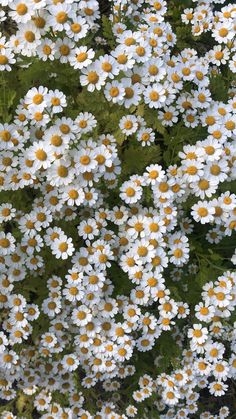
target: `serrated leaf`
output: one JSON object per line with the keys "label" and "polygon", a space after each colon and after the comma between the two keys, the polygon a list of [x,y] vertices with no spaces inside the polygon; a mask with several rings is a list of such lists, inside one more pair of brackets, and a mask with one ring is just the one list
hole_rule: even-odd
{"label": "serrated leaf", "polygon": [[[165,134],[166,130],[164,126],[162,124],[160,120],[158,120],[157,113],[152,109],[145,107],[145,104],[144,106],[144,111],[142,116],[143,116],[148,126],[149,127],[157,131],[161,134]],[[142,106],[141,104],[140,106]]]}
{"label": "serrated leaf", "polygon": [[136,111],[136,115],[139,116],[143,117],[144,113],[145,106],[144,104],[140,104],[140,106],[139,104]]}
{"label": "serrated leaf", "polygon": [[122,156],[123,164],[123,169],[124,175],[138,174],[142,174],[146,167],[148,165],[152,163],[157,163],[160,159],[160,149],[159,145],[155,145],[147,147],[145,147],[130,145],[124,152]]}
{"label": "serrated leaf", "polygon": [[126,135],[119,129],[115,131],[114,134],[116,140],[118,145],[122,145],[126,138]]}
{"label": "serrated leaf", "polygon": [[102,18],[102,24],[103,34],[108,43],[108,44],[110,47],[110,48],[114,49],[116,44],[115,42],[115,38],[112,29],[112,24],[108,17],[105,15],[103,15]]}
{"label": "serrated leaf", "polygon": [[228,91],[224,78],[219,74],[215,74],[217,75],[213,75],[210,81],[210,91],[211,89],[213,99],[226,102],[228,98]]}

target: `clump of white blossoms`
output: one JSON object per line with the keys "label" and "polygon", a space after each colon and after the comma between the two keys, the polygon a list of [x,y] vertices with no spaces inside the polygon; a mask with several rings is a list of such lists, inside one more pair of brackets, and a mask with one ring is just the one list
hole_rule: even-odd
{"label": "clump of white blossoms", "polygon": [[[143,376],[139,381],[140,389],[134,392],[133,396],[136,401],[140,402],[146,398],[146,394],[150,395],[156,390],[160,399],[156,402],[156,406],[160,411],[164,411],[166,405],[169,408],[167,412],[159,417],[164,418],[186,418],[198,411],[199,390],[208,389],[211,394],[217,397],[224,395],[228,389],[228,380],[236,378],[236,359],[235,346],[236,342],[235,327],[235,323],[230,327],[225,324],[225,319],[230,319],[235,308],[236,282],[236,273],[228,271],[223,273],[213,284],[212,280],[204,285],[202,293],[202,300],[199,304],[195,306],[195,323],[190,327],[186,327],[185,332],[189,342],[188,348],[184,349],[182,359],[179,367],[170,374],[162,374],[154,379],[154,378],[148,375]],[[219,413],[218,418],[223,418],[229,416],[229,409],[225,406]],[[200,415],[201,419],[211,417],[209,412],[205,412]],[[177,405],[177,410],[172,408]]]}
{"label": "clump of white blossoms", "polygon": [[[30,88],[17,107],[12,122],[0,122],[0,190],[3,198],[0,204],[0,303],[2,326],[0,334],[0,399],[10,403],[21,397],[29,396],[38,415],[44,419],[73,418],[113,419],[145,416],[151,418],[150,409],[140,411],[141,402],[155,396],[154,407],[163,419],[187,418],[196,413],[200,419],[213,418],[222,419],[231,414],[225,405],[213,416],[208,411],[199,413],[198,406],[202,388],[215,398],[225,395],[236,376],[236,341],[234,314],[236,299],[236,276],[234,271],[217,266],[212,259],[206,262],[217,271],[199,285],[200,303],[191,302],[191,282],[207,260],[196,238],[191,236],[194,231],[207,240],[209,248],[234,235],[236,230],[236,194],[230,191],[230,182],[236,180],[236,91],[230,80],[235,70],[235,4],[223,5],[224,1],[198,2],[181,15],[182,23],[191,24],[194,37],[207,33],[213,42],[200,53],[200,47],[178,49],[177,38],[168,20],[167,1],[111,1],[111,21],[114,48],[103,51],[90,46],[90,35],[99,32],[100,11],[97,0],[63,1],[1,0],[0,21],[13,23],[14,34],[0,35],[0,72],[9,72],[26,60],[59,61],[79,72],[80,88],[92,95],[101,91],[109,106],[119,105],[124,111],[113,131],[107,132],[94,114],[85,110],[69,117],[70,99],[59,89],[51,89],[42,85]],[[143,147],[156,147],[159,131],[166,148],[169,130],[178,123],[190,133],[183,146],[172,150],[178,156],[174,163],[165,165],[165,160],[149,163],[141,173],[123,177],[122,154],[130,141],[140,148],[140,160],[145,156]],[[147,353],[156,348],[167,335],[178,344],[179,353],[171,363],[174,371],[161,373],[151,367],[145,374],[138,369]],[[227,98],[223,101],[217,100],[211,82],[226,69],[229,82],[224,92]],[[15,418],[15,411],[9,412],[7,407],[0,414],[1,419]],[[235,252],[231,249],[227,264],[235,266]],[[123,134],[124,142],[120,148],[115,132]],[[190,135],[200,127],[201,134],[196,141]],[[4,197],[10,193],[13,198],[9,203]],[[101,46],[104,40],[98,36],[96,42]],[[155,359],[155,367],[162,363],[162,359]]]}
{"label": "clump of white blossoms", "polygon": [[90,34],[98,30],[97,21],[100,17],[99,4],[96,0],[67,1],[62,2],[43,0],[38,1],[20,0],[2,0],[0,4],[3,8],[4,18],[8,24],[8,27],[13,29],[14,34],[0,37],[1,42],[0,69],[10,71],[13,64],[17,62],[21,62],[21,57],[37,57],[44,61],[48,61],[58,60],[62,63],[70,63],[75,69],[85,67],[92,62],[91,61],[95,54],[93,50],[86,47],[86,37]]}
{"label": "clump of white blossoms", "polygon": [[[9,400],[14,399],[18,387],[26,393],[36,394],[35,405],[38,411],[49,412],[52,407],[51,395],[55,390],[70,393],[70,408],[74,415],[81,414],[83,402],[75,403],[76,385],[72,377],[81,377],[83,387],[91,388],[101,381],[106,391],[114,380],[135,373],[135,366],[123,363],[131,360],[135,350],[143,352],[151,350],[162,333],[173,329],[177,321],[189,315],[189,305],[172,297],[165,280],[165,269],[170,265],[182,268],[189,260],[190,254],[188,233],[191,233],[192,219],[186,219],[182,205],[191,193],[198,199],[190,214],[195,222],[215,224],[214,231],[229,236],[236,227],[235,214],[236,197],[228,192],[219,195],[218,199],[211,199],[223,181],[235,179],[236,142],[209,140],[200,141],[194,146],[185,146],[180,154],[181,164],[167,169],[158,164],[149,165],[141,176],[134,175],[120,186],[120,202],[112,208],[105,203],[105,188],[116,188],[121,168],[114,136],[107,134],[92,137],[97,122],[91,113],[80,113],[74,120],[58,115],[66,109],[67,101],[64,93],[41,87],[30,89],[18,106],[13,123],[1,125],[2,172],[1,179],[2,190],[28,189],[36,192],[29,212],[21,213],[7,203],[1,205],[1,218],[3,226],[11,219],[16,224],[17,238],[10,232],[0,232],[1,278],[1,305],[5,312],[3,327],[0,363],[2,373],[1,398]],[[236,300],[231,295],[234,291],[233,282],[222,280],[211,295],[212,299],[197,307],[196,317],[208,323],[218,316],[229,317]],[[21,283],[33,283],[40,277],[45,287],[45,296],[40,304],[30,304],[21,293]],[[115,263],[126,276],[131,285],[130,295],[116,295],[110,271]],[[47,275],[47,261],[44,256],[47,247],[56,259],[68,260],[61,273]],[[214,329],[208,331],[198,324],[188,334],[194,351],[198,342],[202,346],[208,340],[206,332],[214,336]],[[49,324],[45,330],[34,337],[34,322],[40,316],[47,316]],[[177,404],[180,394],[166,388],[163,394],[165,404]],[[135,400],[140,401],[151,394],[153,387],[145,389],[134,394]],[[24,348],[16,352],[16,346],[31,339],[31,351]],[[148,207],[143,203],[146,189],[151,190],[152,200]],[[49,359],[52,367],[46,372]],[[156,303],[155,313],[150,308]],[[201,335],[201,341],[194,339]],[[185,377],[184,386],[189,381]],[[224,382],[221,389],[226,389]]]}

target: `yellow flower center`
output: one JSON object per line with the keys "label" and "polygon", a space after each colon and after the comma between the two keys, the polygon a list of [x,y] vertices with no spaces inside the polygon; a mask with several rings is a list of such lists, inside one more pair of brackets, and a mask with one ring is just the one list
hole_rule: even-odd
{"label": "yellow flower center", "polygon": [[67,21],[68,17],[67,13],[66,13],[62,11],[60,12],[56,15],[56,21],[61,24],[65,23]]}
{"label": "yellow flower center", "polygon": [[87,59],[88,55],[86,52],[82,52],[76,55],[76,57],[77,61],[79,62],[83,62]]}
{"label": "yellow flower center", "polygon": [[41,161],[45,161],[47,158],[47,153],[42,149],[38,149],[35,153],[36,158]]}
{"label": "yellow flower center", "polygon": [[208,214],[208,210],[206,208],[202,207],[201,207],[199,208],[198,208],[197,212],[200,217],[206,217]]}
{"label": "yellow flower center", "polygon": [[76,34],[80,32],[81,30],[81,25],[77,23],[73,23],[72,22],[71,27],[72,32],[76,33]]}
{"label": "yellow flower center", "polygon": [[57,172],[58,176],[63,178],[67,177],[68,173],[68,169],[64,166],[59,166],[57,170]]}
{"label": "yellow flower center", "polygon": [[8,59],[7,56],[4,55],[0,55],[0,65],[6,65],[8,63]]}
{"label": "yellow flower center", "polygon": [[28,10],[27,6],[23,3],[19,3],[16,7],[16,11],[18,15],[22,16],[26,14]]}
{"label": "yellow flower center", "polygon": [[0,239],[0,247],[4,248],[8,248],[10,245],[10,241],[6,238],[2,238],[4,239]]}
{"label": "yellow flower center", "polygon": [[89,83],[96,84],[98,82],[99,78],[99,77],[96,71],[90,71],[88,74],[87,78],[88,78]]}
{"label": "yellow flower center", "polygon": [[25,40],[30,43],[33,43],[35,40],[35,34],[31,31],[26,31],[24,35]]}

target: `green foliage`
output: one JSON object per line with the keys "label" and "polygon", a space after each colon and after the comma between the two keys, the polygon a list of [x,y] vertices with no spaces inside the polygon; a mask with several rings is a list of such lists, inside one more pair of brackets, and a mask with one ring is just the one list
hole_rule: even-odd
{"label": "green foliage", "polygon": [[206,129],[200,125],[194,129],[190,129],[184,126],[183,122],[181,121],[172,127],[167,131],[163,137],[164,148],[163,153],[163,159],[167,165],[174,164],[178,163],[179,159],[178,154],[183,148],[183,145],[187,143],[191,144],[195,144],[198,140],[202,140],[206,134]]}
{"label": "green foliage", "polygon": [[226,81],[222,74],[213,74],[211,78],[211,84],[210,84],[212,95],[215,100],[217,100],[225,102],[228,100],[228,86],[226,85]]}
{"label": "green foliage", "polygon": [[110,48],[113,50],[116,44],[114,36],[112,30],[112,24],[109,18],[105,15],[103,15],[102,18],[102,27],[103,35],[107,41]]}
{"label": "green foliage", "polygon": [[[14,114],[14,110],[20,100],[31,87],[42,85],[52,89],[59,89],[67,95],[68,106],[65,111],[66,116],[74,118],[81,112],[88,112],[93,114],[99,123],[94,131],[94,138],[99,135],[108,133],[113,134],[116,140],[122,167],[122,173],[119,179],[119,184],[134,174],[142,174],[146,167],[154,162],[167,166],[179,163],[178,154],[185,144],[193,144],[206,137],[207,129],[200,125],[193,129],[186,127],[180,117],[179,122],[172,127],[164,127],[158,117],[158,112],[141,103],[137,106],[133,106],[128,110],[106,100],[102,91],[89,92],[86,88],[81,87],[79,78],[80,72],[74,70],[71,66],[57,62],[43,62],[37,59],[23,58],[21,65],[16,65],[14,71],[9,73],[2,72],[0,80],[0,122],[11,122]],[[234,247],[230,238],[226,238],[218,245],[213,245],[211,249],[205,240],[206,228],[200,225],[197,235],[191,237],[191,257],[197,264],[197,273],[192,274],[184,270],[181,283],[188,283],[190,292],[186,295],[182,288],[167,277],[167,284],[175,301],[186,300],[192,309],[199,301],[202,289],[206,282],[213,280],[230,266],[228,253],[232,254]],[[150,353],[135,353],[134,360],[138,373],[129,379],[122,391],[124,398],[120,403],[125,403],[136,388],[137,380],[142,373],[154,373],[169,372],[174,368],[180,368],[180,349],[170,332],[164,332]],[[180,16],[184,8],[192,5],[191,0],[183,0],[179,5],[173,0],[167,14],[177,36],[176,51],[192,47],[205,54],[207,42],[211,44],[212,40],[205,36],[199,39],[191,35],[188,27],[182,24]],[[55,272],[55,260],[47,250],[41,251],[45,264],[46,276],[26,278],[24,286],[20,283],[15,286],[15,292],[21,292],[28,300],[40,305],[47,296],[46,280]],[[119,120],[128,113],[143,117],[147,125],[155,131],[156,140],[154,144],[148,147],[142,147],[134,136],[126,136],[119,127]],[[228,90],[233,80],[233,75],[228,69],[216,74],[212,73],[209,87],[214,100],[226,102],[228,98]],[[32,188],[13,192],[1,192],[0,203],[9,202],[18,210],[30,212],[32,204]],[[108,272],[114,286],[114,295],[129,295],[133,285],[119,265],[114,262]],[[18,417],[30,418],[34,417],[33,399],[19,392],[14,406]],[[102,33],[110,49],[114,49],[116,44],[112,29],[112,23],[106,15],[101,16]],[[38,337],[48,330],[49,321],[46,315],[41,314],[33,329],[32,341],[36,342]],[[76,229],[68,223],[62,221],[56,224],[66,230],[78,248],[84,244],[79,240]],[[83,390],[89,410],[95,412],[97,398],[96,389]],[[150,419],[159,419],[159,414],[153,404],[155,395],[147,401],[146,408]],[[119,202],[118,189],[109,192],[109,203],[110,209]],[[56,260],[56,266],[63,278],[69,267],[64,260]],[[197,197],[190,197],[182,206],[188,216],[191,206],[197,201]],[[10,228],[12,233],[18,241],[21,237],[18,229],[13,222],[3,228]],[[236,181],[230,184],[226,183],[221,186],[222,192],[230,189],[232,193],[236,193]],[[150,191],[145,190],[143,195],[145,206],[153,205]],[[58,392],[54,393],[54,401],[66,404],[68,400]],[[75,376],[78,392],[82,389],[80,376]],[[85,41],[88,46],[93,40],[94,35],[90,33]],[[142,418],[146,410],[141,404],[138,417]],[[189,93],[194,85],[186,82],[185,90]],[[156,366],[153,361],[161,354],[160,363]],[[15,401],[10,401],[7,406],[10,410]],[[149,310],[155,312],[156,304]],[[0,406],[0,412],[5,410],[5,406]],[[102,187],[106,190],[105,181]],[[235,321],[234,315],[231,322]]]}
{"label": "green foliage", "polygon": [[[142,148],[136,144],[132,144],[128,146],[124,150],[122,154],[123,166],[123,173],[124,177],[134,174],[142,174],[146,166],[154,162],[158,162],[160,160],[161,152],[159,144],[150,146],[146,148]],[[128,141],[131,142],[132,140]],[[132,141],[135,142],[135,140]]]}
{"label": "green foliage", "polygon": [[12,88],[10,84],[8,84],[8,80],[4,77],[4,74],[0,74],[0,118],[1,118],[3,122],[10,122],[11,118],[12,118],[13,106],[14,100],[16,96],[16,90]]}
{"label": "green foliage", "polygon": [[137,106],[136,115],[141,116],[144,118],[148,126],[150,126],[158,132],[156,133],[163,134],[163,136],[166,132],[166,130],[159,120],[157,116],[155,118],[155,111],[154,111],[146,106],[145,104],[140,104]]}

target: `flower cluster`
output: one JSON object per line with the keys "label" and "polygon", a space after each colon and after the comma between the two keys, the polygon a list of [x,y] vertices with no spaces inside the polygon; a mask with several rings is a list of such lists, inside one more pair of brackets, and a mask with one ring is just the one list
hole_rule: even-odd
{"label": "flower cluster", "polygon": [[97,31],[98,27],[96,21],[100,18],[100,14],[98,1],[94,0],[87,1],[83,0],[78,2],[72,1],[61,2],[42,0],[36,2],[28,0],[2,0],[0,3],[3,7],[2,16],[7,23],[9,28],[13,28],[14,34],[7,36],[0,36],[1,49],[0,60],[0,71],[6,70],[10,71],[13,64],[22,60],[18,56],[37,57],[44,61],[49,60],[58,60],[62,63],[68,63],[76,69],[88,66],[96,53],[92,49],[88,49],[85,39],[89,33]]}
{"label": "flower cluster", "polygon": [[[10,232],[0,232],[1,276],[1,305],[5,312],[1,342],[1,399],[12,400],[16,395],[16,386],[26,394],[35,394],[35,408],[43,413],[62,408],[51,403],[51,392],[70,393],[70,410],[73,415],[83,414],[83,396],[76,396],[76,386],[71,377],[80,370],[82,387],[91,388],[101,380],[105,391],[119,389],[120,383],[112,379],[124,378],[135,372],[133,364],[123,367],[123,363],[131,359],[135,349],[144,352],[151,350],[162,333],[170,330],[190,313],[188,304],[174,299],[166,283],[164,270],[170,265],[180,268],[187,264],[190,256],[188,235],[192,233],[193,225],[182,207],[190,193],[202,199],[191,207],[190,214],[195,222],[215,224],[222,235],[230,235],[235,228],[235,196],[227,192],[215,199],[211,199],[223,181],[235,179],[236,152],[234,143],[209,138],[199,142],[194,146],[185,146],[180,154],[181,163],[165,170],[158,163],[148,166],[142,176],[134,175],[120,186],[120,202],[111,209],[105,203],[104,186],[114,188],[117,184],[120,171],[120,163],[114,137],[109,133],[90,138],[98,123],[90,113],[79,114],[74,120],[57,114],[66,110],[67,100],[63,93],[40,86],[29,90],[18,106],[13,123],[1,125],[2,172],[1,189],[16,191],[29,188],[37,193],[29,212],[20,213],[9,202],[1,205],[1,221],[5,226],[10,220],[15,222],[18,239]],[[38,277],[45,278],[46,260],[42,257],[45,246],[57,260],[70,260],[63,275],[58,274],[46,275],[46,295],[41,304],[30,304],[20,291],[21,282],[34,280]],[[229,280],[224,287],[221,280],[222,292],[216,287],[213,300],[198,306],[196,316],[201,321],[209,322],[214,316],[229,316],[234,306]],[[131,283],[129,294],[114,295],[114,284],[109,275],[115,265]],[[34,336],[34,328],[32,324],[40,315],[49,318],[49,326],[33,338],[31,350],[22,349],[18,354],[14,347]],[[134,397],[138,402],[151,395],[151,389],[144,384],[144,390],[135,392]],[[149,206],[145,206],[145,195],[149,190],[152,196]],[[169,404],[177,403],[180,399],[174,395]],[[195,349],[197,340],[193,338],[190,345]],[[62,220],[72,225],[62,227]],[[156,311],[150,309],[156,302]],[[49,358],[52,367],[47,368]]]}
{"label": "flower cluster", "polygon": [[[236,251],[227,248],[227,255],[214,254],[217,245],[234,236],[236,229],[236,194],[229,188],[236,179],[236,91],[232,82],[235,69],[235,5],[222,0],[194,2],[193,7],[180,12],[182,23],[191,24],[193,36],[209,36],[209,46],[194,42],[194,48],[182,47],[170,24],[166,1],[120,0],[109,2],[108,16],[101,16],[97,0],[1,0],[0,22],[10,27],[0,34],[0,70],[3,76],[3,108],[10,109],[5,89],[12,73],[36,62],[57,60],[81,83],[65,90],[60,87],[61,78],[57,77],[57,67],[46,67],[55,70],[53,90],[37,80],[21,99],[12,118],[7,117],[0,125],[0,302],[2,325],[0,335],[0,398],[6,405],[0,412],[0,419],[15,419],[14,403],[30,400],[32,415],[46,419],[102,419],[151,418],[155,409],[162,419],[186,418],[195,413],[201,419],[223,419],[231,413],[226,405],[216,415],[198,410],[204,391],[213,397],[225,396],[236,376],[236,341],[234,312],[236,303],[236,275],[231,268],[236,262]],[[131,152],[144,166],[125,171],[126,156]],[[163,341],[165,348],[173,341],[175,354],[162,367]],[[147,162],[145,157],[160,146],[160,159]],[[153,354],[161,353],[151,368],[145,369]],[[200,248],[199,237],[210,249]],[[216,80],[225,82],[221,89]],[[102,104],[91,102],[99,97]]]}
{"label": "flower cluster", "polygon": [[[167,413],[159,417],[164,418],[187,418],[198,411],[199,390],[208,389],[209,393],[217,397],[224,395],[228,388],[227,379],[235,379],[236,373],[236,346],[235,323],[230,327],[224,324],[225,320],[231,317],[235,307],[236,287],[235,289],[236,279],[235,272],[226,271],[213,284],[212,280],[204,285],[202,293],[202,300],[199,304],[195,306],[195,318],[198,323],[193,323],[192,327],[187,327],[185,331],[189,341],[189,349],[184,349],[180,366],[170,374],[163,373],[154,380],[150,376],[146,375],[140,379],[140,389],[135,392],[132,396],[138,401],[143,400],[148,392],[152,394],[157,388],[159,397],[157,404],[158,409],[163,411],[166,405],[170,407]],[[225,406],[216,418],[223,418],[229,416],[229,410]],[[200,415],[201,419],[213,417],[209,412],[205,412]],[[177,405],[177,411],[171,407]]]}
{"label": "flower cluster", "polygon": [[[181,94],[176,103],[176,108],[172,107],[167,113],[160,112],[159,119],[164,126],[172,126],[177,123],[178,119],[177,115],[182,118],[184,125],[189,128],[195,128],[199,126],[204,127],[206,133],[205,146],[213,147],[218,144],[219,147],[226,142],[236,135],[236,118],[235,114],[236,104],[235,95],[225,103],[211,99],[209,95],[209,100],[203,110],[203,107],[198,115],[198,110],[199,102],[197,103],[193,96]],[[143,146],[150,145],[155,142],[155,131],[151,128],[147,128],[145,119],[139,115],[127,114],[121,118],[119,125],[121,131],[126,137],[131,136],[136,137],[137,141]],[[218,156],[212,149],[212,156],[208,152],[209,157],[208,162],[210,163],[219,159],[220,151]]]}
{"label": "flower cluster", "polygon": [[[184,49],[177,54],[172,54],[172,50],[176,43],[176,36],[173,32],[169,23],[164,20],[166,9],[166,2],[151,2],[150,9],[142,10],[142,14],[137,11],[143,5],[135,3],[128,6],[125,3],[123,12],[128,16],[132,13],[138,23],[133,31],[127,28],[125,24],[115,24],[113,29],[117,45],[109,54],[101,55],[86,68],[82,70],[83,74],[80,78],[81,86],[87,86],[88,90],[92,92],[96,89],[103,89],[107,100],[129,108],[136,106],[143,102],[150,108],[157,111],[158,118],[164,126],[172,126],[181,117],[187,127],[193,128],[201,123],[201,115],[207,111],[212,101],[210,83],[212,74],[217,74],[219,67],[227,64],[231,71],[235,73],[235,28],[233,24],[233,18],[235,13],[233,4],[223,8],[217,17],[217,27],[220,32],[228,31],[223,46],[220,39],[213,34],[215,45],[200,56],[197,50],[188,48]],[[228,13],[229,17],[226,23],[221,17]],[[202,12],[203,17],[208,15]]]}
{"label": "flower cluster", "polygon": [[[207,236],[208,241],[212,243],[218,243],[224,236],[231,236],[232,232],[236,230],[235,206],[236,202],[236,195],[227,191],[210,200],[217,192],[222,182],[227,181],[234,180],[236,176],[235,167],[235,162],[236,152],[235,143],[227,140],[223,143],[212,138],[207,138],[206,140],[198,141],[195,146],[187,145],[183,147],[183,151],[179,153],[181,160],[181,164],[170,166],[166,173],[159,164],[154,164],[146,168],[146,172],[141,176],[133,176],[121,186],[120,198],[127,204],[135,204],[142,200],[144,189],[146,186],[150,186],[152,191],[154,206],[169,215],[170,220],[167,225],[169,230],[176,226],[176,222],[172,223],[175,216],[173,205],[184,203],[191,194],[201,199],[191,206],[191,214],[194,221],[204,224],[217,224],[212,230],[208,231]],[[190,224],[185,225],[183,219],[182,228],[187,233],[193,232]],[[170,213],[167,212],[166,208],[171,208]]]}
{"label": "flower cluster", "polygon": [[[185,9],[181,17],[183,23],[192,25],[192,34],[197,37],[204,33],[210,32],[211,36],[215,39],[216,42],[220,44],[224,44],[230,47],[235,35],[234,21],[235,17],[235,8],[233,4],[228,4],[219,10],[219,4],[225,4],[224,0],[207,2],[202,1],[194,0],[197,4],[192,8]],[[231,64],[235,72],[235,63],[233,67],[233,60]],[[233,59],[235,62],[235,55]],[[220,56],[220,50],[218,55]]]}
{"label": "flower cluster", "polygon": [[[98,123],[92,114],[87,112],[79,114],[75,120],[64,117],[55,119],[56,115],[64,109],[67,104],[65,95],[57,90],[53,91],[42,86],[29,90],[25,97],[17,108],[13,124],[0,124],[1,174],[1,190],[16,190],[26,187],[41,188],[42,192],[47,195],[45,203],[43,204],[45,215],[41,221],[37,214],[29,214],[29,219],[32,223],[32,229],[38,231],[48,226],[52,219],[48,214],[52,212],[57,217],[62,218],[67,206],[71,207],[71,212],[82,204],[92,207],[99,196],[94,186],[103,178],[111,188],[115,186],[116,176],[120,171],[115,141],[112,135],[100,135],[96,141],[88,136]],[[25,232],[28,228],[20,221],[21,231]],[[87,141],[79,141],[82,136],[87,136]],[[37,207],[42,207],[38,201]],[[40,222],[36,228],[36,222]]]}

